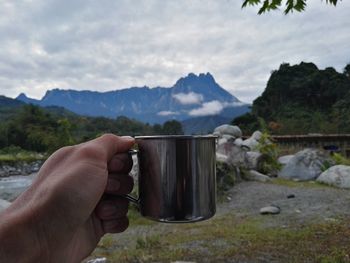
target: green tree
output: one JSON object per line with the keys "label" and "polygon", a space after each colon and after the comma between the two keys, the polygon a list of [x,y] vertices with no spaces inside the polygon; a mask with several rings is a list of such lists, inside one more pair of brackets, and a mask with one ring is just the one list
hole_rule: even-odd
{"label": "green tree", "polygon": [[[307,4],[307,0],[288,0],[284,1],[280,0],[244,0],[242,6],[242,7],[258,5],[260,8],[257,14],[261,14],[267,12],[278,9],[283,5],[281,4],[285,4],[284,14],[288,14],[290,12],[297,11],[299,12],[304,11]],[[326,3],[336,6],[338,0],[326,0]]]}
{"label": "green tree", "polygon": [[169,135],[182,135],[183,133],[182,127],[181,123],[175,120],[171,120],[164,123],[162,129],[162,134]]}

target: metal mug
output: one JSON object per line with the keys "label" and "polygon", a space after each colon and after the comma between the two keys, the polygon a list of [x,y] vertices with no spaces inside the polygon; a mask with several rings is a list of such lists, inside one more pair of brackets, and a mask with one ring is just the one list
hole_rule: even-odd
{"label": "metal mug", "polygon": [[139,165],[138,185],[139,191],[139,197],[137,199],[127,194],[126,198],[138,204],[142,216],[156,221],[170,223],[182,223],[199,221],[211,218],[216,213],[216,157],[215,153],[216,141],[216,136],[191,136],[172,135],[168,136],[139,136],[135,137],[138,148],[137,154]]}

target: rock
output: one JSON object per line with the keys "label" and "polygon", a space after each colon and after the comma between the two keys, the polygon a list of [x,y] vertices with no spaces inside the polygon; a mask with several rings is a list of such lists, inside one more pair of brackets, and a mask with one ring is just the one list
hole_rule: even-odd
{"label": "rock", "polygon": [[225,134],[221,136],[223,137],[222,138],[227,140],[227,142],[234,142],[236,138],[234,136],[226,134]]}
{"label": "rock", "polygon": [[249,170],[246,175],[246,178],[249,180],[263,182],[267,182],[271,181],[271,178],[268,176],[258,172],[254,170]]}
{"label": "rock", "polygon": [[29,175],[31,176],[25,175],[27,176],[13,176],[2,178],[0,180],[0,198],[8,201],[12,201],[17,198],[20,194],[28,188],[32,182],[33,178],[34,180],[34,175]]}
{"label": "rock", "polygon": [[229,141],[225,138],[219,138],[218,141],[218,146],[222,145],[228,142]]}
{"label": "rock", "polygon": [[240,138],[236,138],[238,139],[235,139],[234,144],[238,146],[241,146],[243,142],[244,141]]}
{"label": "rock", "polygon": [[333,164],[334,162],[326,153],[320,150],[316,149],[304,149],[293,156],[290,160],[282,169],[278,174],[278,177],[289,179],[302,181],[313,180],[317,178],[322,172],[322,170],[325,164]]}
{"label": "rock", "polygon": [[284,155],[286,156],[282,156],[278,158],[278,162],[283,165],[285,165],[295,156],[293,155]]}
{"label": "rock", "polygon": [[288,197],[286,198],[290,199],[295,198],[295,195],[294,194],[290,194],[286,196]]}
{"label": "rock", "polygon": [[9,206],[10,206],[11,203],[5,200],[1,199],[0,200],[0,211],[4,210]]}
{"label": "rock", "polygon": [[249,138],[245,140],[244,140],[241,146],[244,147],[245,147],[252,151],[256,151],[259,144],[258,141],[257,141],[253,138]]}
{"label": "rock", "polygon": [[236,138],[238,138],[242,137],[242,132],[238,126],[234,126],[226,124],[219,126],[214,129],[214,134],[215,134],[219,133],[221,136],[225,134],[230,135],[231,135]]}
{"label": "rock", "polygon": [[107,263],[107,259],[104,257],[102,258],[98,258],[87,261],[87,263]]}
{"label": "rock", "polygon": [[264,215],[269,214],[279,214],[280,212],[280,208],[276,206],[266,206],[268,207],[264,207],[260,209],[260,214]]}
{"label": "rock", "polygon": [[323,183],[337,187],[342,188],[350,189],[350,166],[342,165],[336,165],[331,167],[322,173],[317,179],[317,181]]}
{"label": "rock", "polygon": [[262,135],[262,133],[261,132],[257,130],[258,131],[256,131],[252,134],[250,138],[252,138],[257,141],[259,141],[261,139]]}
{"label": "rock", "polygon": [[220,153],[216,153],[216,161],[221,162],[227,163],[228,161],[228,156]]}
{"label": "rock", "polygon": [[263,156],[260,152],[247,151],[249,152],[246,152],[246,168],[254,170],[258,170],[259,164],[262,160]]}
{"label": "rock", "polygon": [[247,166],[246,155],[246,151],[240,147],[235,145],[233,144],[234,143],[230,144],[230,147],[226,146],[226,154],[228,157],[228,163],[236,167],[245,167]]}

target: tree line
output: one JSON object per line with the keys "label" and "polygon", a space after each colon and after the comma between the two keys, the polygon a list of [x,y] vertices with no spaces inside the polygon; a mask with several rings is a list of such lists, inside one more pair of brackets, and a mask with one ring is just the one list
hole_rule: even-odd
{"label": "tree line", "polygon": [[132,136],[141,135],[148,135],[183,134],[181,123],[175,120],[167,121],[163,125],[157,124],[153,125],[147,124],[121,116],[115,119],[110,119],[102,117],[87,117],[76,115],[72,113],[68,114],[63,109],[57,110],[58,109],[51,110],[33,105],[25,105],[12,110],[10,115],[7,110],[7,117],[0,122],[0,148],[12,146],[18,146],[25,150],[40,152],[52,152],[63,146],[79,143],[92,139],[104,133],[111,133],[119,135],[128,135]]}

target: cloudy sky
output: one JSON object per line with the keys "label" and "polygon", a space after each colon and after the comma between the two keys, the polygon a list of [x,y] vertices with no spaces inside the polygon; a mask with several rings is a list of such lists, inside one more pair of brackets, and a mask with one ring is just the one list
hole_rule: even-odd
{"label": "cloudy sky", "polygon": [[282,62],[297,63],[304,61],[314,62],[321,68],[331,66],[341,71],[350,60],[350,1],[341,1],[335,8],[320,0],[308,0],[307,10],[302,13],[294,13],[286,16],[281,12],[274,12],[258,16],[256,8],[241,9],[241,0],[178,0],[174,1],[156,0],[99,0],[0,0],[0,94],[15,98],[21,91],[34,98],[41,98],[47,89],[58,88],[85,89],[103,91],[119,89],[134,86],[172,86],[178,78],[189,73],[211,72],[219,84],[244,102],[250,102],[264,91],[271,70],[277,69]]}

